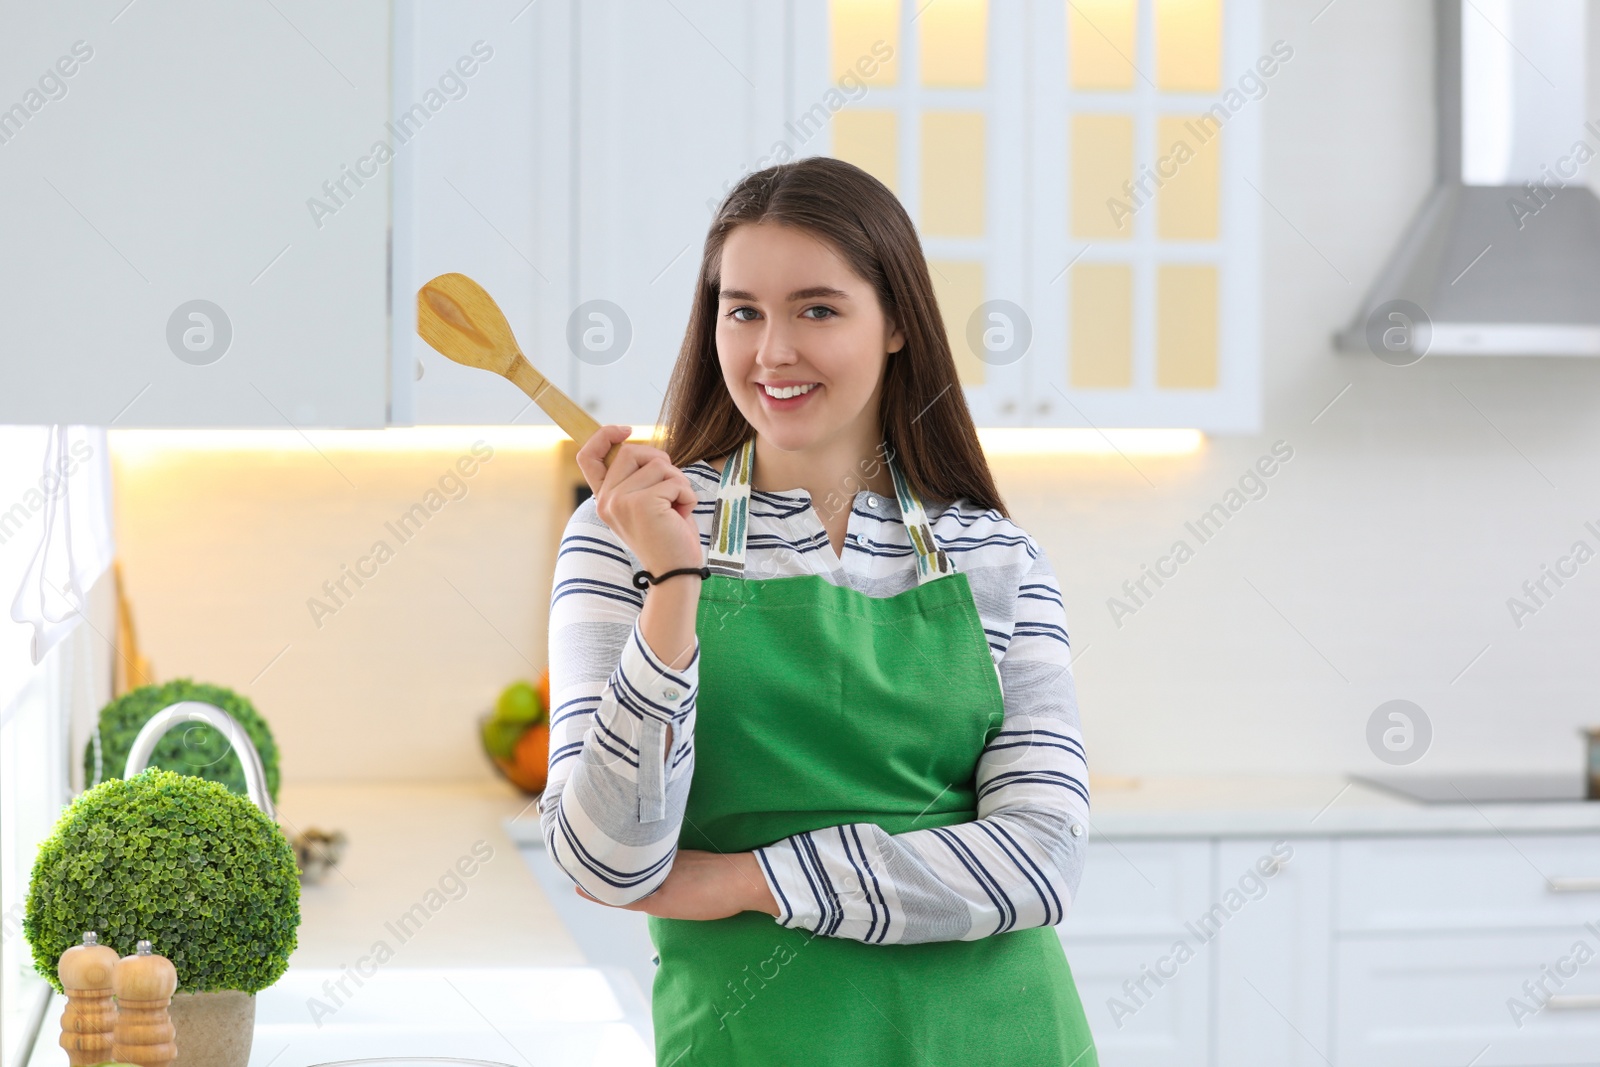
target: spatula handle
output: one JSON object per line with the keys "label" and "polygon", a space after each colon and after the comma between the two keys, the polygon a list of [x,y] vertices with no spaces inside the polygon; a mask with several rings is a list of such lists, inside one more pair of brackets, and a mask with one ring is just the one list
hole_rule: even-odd
{"label": "spatula handle", "polygon": [[[575,441],[581,446],[588,441],[602,425],[536,369],[524,358],[518,357],[506,377],[519,387]],[[608,468],[620,449],[623,442],[616,442],[607,452],[603,462]]]}

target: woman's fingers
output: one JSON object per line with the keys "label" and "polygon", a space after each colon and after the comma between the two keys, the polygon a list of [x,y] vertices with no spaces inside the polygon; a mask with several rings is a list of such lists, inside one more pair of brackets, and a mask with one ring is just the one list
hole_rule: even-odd
{"label": "woman's fingers", "polygon": [[[613,444],[619,441],[625,441],[632,432],[632,427],[616,424],[608,424],[600,427],[587,441],[582,443],[575,456],[578,467],[588,483],[592,493],[598,495],[608,472],[604,459]],[[622,458],[624,450],[619,450],[618,461]]]}
{"label": "woman's fingers", "polygon": [[622,451],[612,465],[616,470],[611,482],[603,487],[604,491],[619,498],[624,494],[645,490],[668,481],[675,475],[682,476],[664,452],[646,445],[625,445],[623,451],[629,454],[630,468],[622,463]]}
{"label": "woman's fingers", "polygon": [[[599,428],[577,452],[580,466],[590,484],[598,518],[614,531],[646,570],[657,571],[676,566],[676,560],[701,558],[700,536],[692,516],[698,500],[693,484],[666,451],[643,443],[625,443],[629,427],[607,425]],[[609,466],[604,463],[604,453],[615,442],[624,441]]]}
{"label": "woman's fingers", "polygon": [[679,468],[673,467],[674,476],[669,478],[666,484],[671,505],[683,518],[691,518],[695,507],[698,503],[698,498],[694,488],[688,477]]}

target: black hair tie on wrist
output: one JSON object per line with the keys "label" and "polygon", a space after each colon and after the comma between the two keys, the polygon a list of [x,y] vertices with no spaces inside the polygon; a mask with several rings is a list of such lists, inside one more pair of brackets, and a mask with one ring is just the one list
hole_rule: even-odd
{"label": "black hair tie on wrist", "polygon": [[644,570],[635,571],[632,580],[635,587],[642,590],[653,584],[658,584],[676,575],[689,574],[696,574],[704,579],[710,577],[710,569],[707,564],[700,567],[686,567],[668,571],[658,575],[652,575]]}

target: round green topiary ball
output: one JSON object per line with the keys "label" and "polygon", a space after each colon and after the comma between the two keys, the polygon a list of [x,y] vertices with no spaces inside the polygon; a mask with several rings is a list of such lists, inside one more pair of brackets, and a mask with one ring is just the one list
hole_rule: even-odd
{"label": "round green topiary ball", "polygon": [[[249,700],[228,689],[181,678],[161,684],[140,687],[107,704],[99,714],[100,774],[96,774],[95,739],[90,737],[84,752],[84,781],[87,787],[122,775],[136,735],[150,718],[170,705],[191,699],[220,707],[238,721],[257,750],[263,765],[269,795],[276,805],[279,783],[278,751],[270,729]],[[222,783],[235,793],[245,794],[242,764],[224,734],[200,723],[174,725],[157,743],[149,765]]]}
{"label": "round green topiary ball", "polygon": [[283,974],[298,940],[300,885],[293,847],[277,824],[250,801],[216,782],[152,767],[130,779],[112,779],[82,793],[65,809],[49,838],[40,846],[31,875],[23,928],[33,951],[34,968],[64,993],[56,972],[61,954],[90,930],[122,956],[132,954],[141,938],[150,940],[153,951],[172,960],[181,992],[239,990],[252,994],[273,984]]}

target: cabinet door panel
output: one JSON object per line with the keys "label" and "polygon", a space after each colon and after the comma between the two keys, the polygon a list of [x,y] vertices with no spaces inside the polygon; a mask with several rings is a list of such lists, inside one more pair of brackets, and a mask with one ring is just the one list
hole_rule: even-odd
{"label": "cabinet door panel", "polygon": [[146,3],[91,18],[75,5],[26,5],[13,11],[0,42],[0,68],[38,78],[81,43],[65,93],[8,127],[0,175],[0,223],[7,254],[0,258],[0,309],[7,326],[0,422],[160,426],[382,426],[386,405],[388,176],[370,153],[386,133],[389,81],[389,5],[379,0],[327,5],[285,0],[278,4]]}
{"label": "cabinet door panel", "polygon": [[[1582,926],[1565,930],[1520,933],[1350,937],[1339,943],[1337,997],[1339,1015],[1335,1062],[1342,1067],[1414,1067],[1418,1064],[1474,1063],[1477,1067],[1500,1067],[1594,1063],[1600,1044],[1600,965],[1592,958],[1600,949],[1600,935]],[[1541,1011],[1524,984],[1541,980],[1559,998]],[[1588,964],[1577,963],[1575,947],[1586,944]],[[1558,984],[1546,977],[1557,970],[1573,972]],[[1513,1014],[1512,1002],[1520,1001],[1528,1013]]]}
{"label": "cabinet door panel", "polygon": [[683,341],[707,230],[721,197],[747,172],[765,167],[776,143],[793,141],[784,125],[785,37],[782,6],[715,0],[643,5],[619,0],[599,0],[580,5],[571,37],[576,69],[573,235],[576,275],[569,279],[560,327],[563,338],[575,338],[574,398],[602,422],[648,426],[658,419],[670,375]]}
{"label": "cabinet door panel", "polygon": [[1039,357],[1040,308],[1035,305],[1022,251],[1033,225],[1029,171],[1021,164],[1031,143],[1027,64],[1019,61],[1028,45],[1030,3],[955,5],[924,15],[926,5],[850,5],[821,0],[799,0],[793,6],[793,128],[815,129],[800,154],[823,154],[850,161],[884,181],[905,208],[917,232],[967,408],[978,426],[1027,426],[1036,410],[1027,397],[1029,367]]}
{"label": "cabinet door panel", "polygon": [[[1326,837],[1281,842],[1266,840],[1227,840],[1219,843],[1217,896],[1237,888],[1246,903],[1227,919],[1217,938],[1218,982],[1217,994],[1218,1062],[1233,1067],[1313,1067],[1327,1063],[1332,1012],[1329,996],[1333,847]],[[1286,844],[1291,851],[1280,867],[1271,862],[1282,856]]]}
{"label": "cabinet door panel", "polygon": [[549,425],[552,421],[517,388],[499,376],[455,364],[432,349],[415,332],[415,292],[428,279],[446,272],[464,273],[481,283],[501,308],[528,360],[563,391],[573,390],[572,361],[562,330],[571,286],[569,225],[571,98],[570,5],[483,4],[477,0],[406,0],[396,5],[395,113],[398,119],[454,73],[462,88],[395,161],[395,318],[392,421],[399,424],[436,425],[492,424]]}
{"label": "cabinet door panel", "polygon": [[1600,836],[1589,834],[1517,834],[1450,837],[1393,837],[1345,840],[1340,845],[1339,929],[1349,931],[1397,931],[1571,926],[1591,919],[1600,905]]}
{"label": "cabinet door panel", "polygon": [[1197,958],[1172,978],[1159,983],[1148,977],[1148,969],[1170,949],[1170,941],[1163,938],[1097,942],[1075,941],[1063,932],[1064,946],[1095,1042],[1097,1058],[1102,1067],[1204,1067],[1208,1062],[1208,1019],[1211,979],[1208,963]]}
{"label": "cabinet door panel", "polygon": [[1090,843],[1080,890],[1060,928],[1064,939],[1071,943],[1146,936],[1176,937],[1208,907],[1211,864],[1211,843],[1204,840],[1138,841],[1109,842],[1104,840]]}

